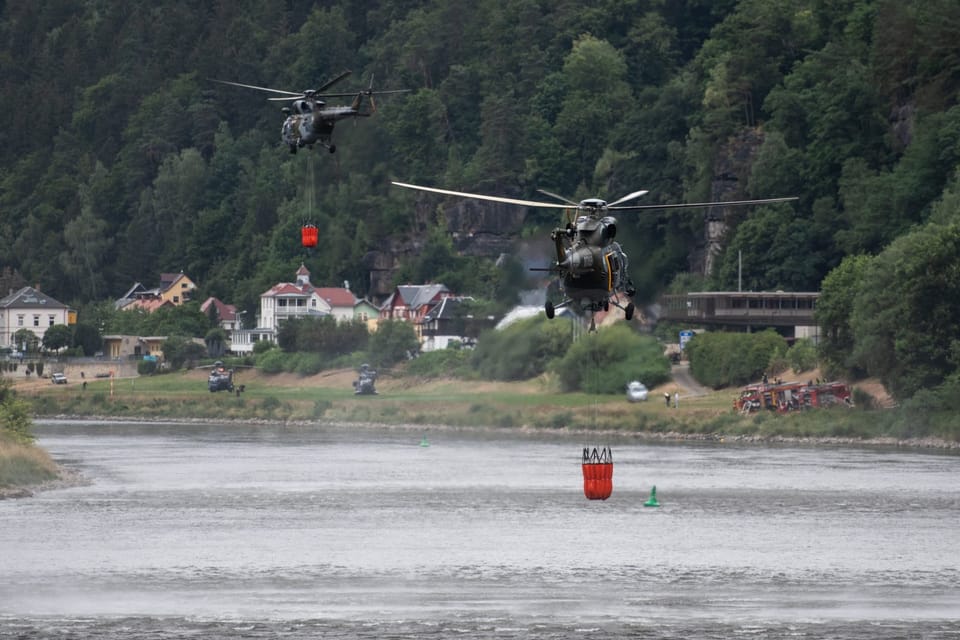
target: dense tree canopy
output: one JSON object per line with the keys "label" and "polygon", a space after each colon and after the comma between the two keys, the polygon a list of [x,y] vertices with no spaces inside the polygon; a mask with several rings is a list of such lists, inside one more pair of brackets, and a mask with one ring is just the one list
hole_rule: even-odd
{"label": "dense tree canopy", "polygon": [[[76,308],[119,297],[133,282],[155,283],[161,272],[185,270],[202,290],[254,313],[260,293],[305,262],[319,285],[338,286],[346,279],[358,294],[371,293],[373,252],[388,251],[400,261],[395,276],[444,281],[480,298],[517,296],[493,265],[504,246],[479,244],[467,216],[454,228],[441,199],[398,194],[390,179],[531,198],[543,187],[572,198],[598,195],[610,199],[645,187],[646,202],[672,203],[716,198],[798,195],[796,205],[718,211],[651,211],[619,218],[620,233],[642,301],[649,301],[691,270],[717,289],[734,289],[741,263],[749,288],[814,290],[847,255],[881,256],[928,222],[960,160],[960,5],[954,1],[840,0],[606,0],[588,3],[505,0],[454,3],[432,0],[238,2],[67,0],[0,3],[0,267],[4,283],[28,282]],[[409,93],[381,97],[375,117],[336,127],[337,153],[286,153],[278,140],[282,115],[263,93],[211,83],[214,78],[297,91],[316,86],[346,68],[354,75],[336,88],[349,92],[368,86],[410,89]],[[307,255],[297,241],[297,228],[308,219],[324,230],[321,248]],[[926,230],[909,242],[934,246],[940,266],[951,264],[953,243]],[[521,240],[557,223],[555,213],[528,211]],[[893,281],[903,292],[928,290],[917,269]],[[872,332],[875,324],[850,318],[832,326]],[[723,223],[706,246],[705,223]],[[930,381],[922,375],[903,387],[904,393]],[[943,331],[950,325],[937,318],[927,329]],[[925,358],[933,347],[911,343]]]}

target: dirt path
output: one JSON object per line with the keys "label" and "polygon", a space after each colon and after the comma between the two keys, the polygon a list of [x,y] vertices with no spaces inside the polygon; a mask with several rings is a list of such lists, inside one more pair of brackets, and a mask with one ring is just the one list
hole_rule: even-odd
{"label": "dirt path", "polygon": [[703,396],[709,394],[712,390],[699,384],[689,372],[689,363],[685,362],[673,364],[671,368],[671,372],[675,383],[684,390],[684,397],[690,397]]}

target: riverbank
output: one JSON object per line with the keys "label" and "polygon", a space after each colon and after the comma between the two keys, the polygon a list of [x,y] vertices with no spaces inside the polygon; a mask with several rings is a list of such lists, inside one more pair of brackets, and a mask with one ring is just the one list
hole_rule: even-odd
{"label": "riverbank", "polygon": [[[297,425],[334,424],[421,429],[441,428],[588,433],[597,436],[614,435],[654,441],[704,441],[835,446],[885,446],[946,449],[960,448],[956,439],[920,429],[895,409],[839,407],[784,415],[768,413],[741,415],[732,409],[737,389],[716,391],[683,383],[685,376],[676,374],[672,382],[650,390],[648,402],[630,403],[625,395],[605,396],[560,392],[556,381],[546,376],[519,382],[500,382],[451,379],[422,379],[395,372],[381,372],[375,396],[357,396],[352,392],[356,371],[344,369],[304,377],[293,374],[266,375],[255,370],[240,370],[236,383],[244,387],[243,393],[209,392],[206,382],[207,370],[109,380],[95,379],[83,384],[54,385],[35,381],[29,385],[17,385],[18,393],[32,403],[35,419],[82,419],[134,421],[206,421]],[[886,406],[882,399],[875,406]]]}
{"label": "riverbank", "polygon": [[658,432],[615,429],[604,430],[567,428],[562,430],[533,427],[510,428],[487,426],[471,426],[440,424],[417,424],[358,422],[333,422],[317,420],[239,419],[224,420],[212,418],[118,418],[114,416],[92,416],[58,415],[44,417],[38,422],[65,423],[148,424],[152,423],[198,425],[229,423],[239,426],[281,426],[289,428],[336,427],[347,429],[402,430],[417,434],[452,432],[474,432],[512,434],[561,433],[574,436],[589,436],[594,439],[609,438],[663,443],[698,442],[710,442],[722,444],[742,444],[762,446],[817,446],[832,447],[851,446],[871,448],[898,448],[960,451],[960,442],[933,437],[910,438],[880,437],[865,438],[833,436],[806,436],[680,432],[676,431]]}

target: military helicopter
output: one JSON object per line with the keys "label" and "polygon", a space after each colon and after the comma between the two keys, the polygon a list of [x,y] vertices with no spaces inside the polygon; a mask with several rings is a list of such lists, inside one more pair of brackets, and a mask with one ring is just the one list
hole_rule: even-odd
{"label": "military helicopter", "polygon": [[[271,101],[292,101],[291,105],[282,109],[286,117],[281,130],[282,141],[289,147],[291,153],[296,153],[299,148],[306,147],[311,148],[318,143],[334,154],[336,147],[331,140],[335,123],[343,118],[369,117],[376,109],[374,95],[405,92],[409,90],[374,91],[372,76],[368,89],[353,93],[322,93],[327,89],[350,75],[351,71],[347,70],[314,89],[297,92],[276,89],[222,80],[212,80],[223,84],[279,94],[284,96],[267,98]],[[328,106],[323,99],[328,98],[352,97],[354,98],[350,105]],[[363,97],[370,98],[371,111],[367,112],[362,110]]]}
{"label": "military helicopter", "polygon": [[[533,207],[558,208],[577,211],[576,220],[569,219],[564,228],[555,228],[551,233],[556,252],[556,260],[551,267],[534,269],[558,274],[564,299],[555,306],[549,299],[545,304],[545,315],[551,320],[559,308],[570,307],[578,315],[590,314],[592,327],[592,314],[599,311],[608,311],[611,304],[623,310],[626,319],[631,320],[636,309],[632,299],[637,291],[629,277],[627,255],[616,240],[617,219],[608,214],[612,211],[708,207],[713,205],[732,206],[795,201],[796,197],[700,203],[633,205],[623,204],[646,194],[646,190],[635,191],[609,203],[601,198],[590,198],[576,202],[542,189],[537,191],[564,203],[543,202],[461,192],[421,186],[393,181],[396,186],[447,195]],[[624,296],[630,301],[623,305]]]}
{"label": "military helicopter", "polygon": [[222,361],[217,361],[211,368],[208,378],[208,388],[211,393],[223,390],[230,392],[234,391],[234,382],[233,384],[234,369],[227,369]]}
{"label": "military helicopter", "polygon": [[365,363],[360,366],[358,380],[353,381],[354,390],[355,395],[378,395],[375,386],[375,382],[378,376],[377,371],[370,368],[368,364]]}

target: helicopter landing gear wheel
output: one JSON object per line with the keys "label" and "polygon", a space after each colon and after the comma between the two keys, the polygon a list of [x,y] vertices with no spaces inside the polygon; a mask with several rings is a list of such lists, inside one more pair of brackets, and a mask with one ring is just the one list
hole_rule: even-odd
{"label": "helicopter landing gear wheel", "polygon": [[547,301],[544,308],[546,317],[553,320],[555,313],[554,305],[549,301]]}
{"label": "helicopter landing gear wheel", "polygon": [[336,150],[336,145],[330,145],[329,148],[329,153],[333,154]]}
{"label": "helicopter landing gear wheel", "polygon": [[632,320],[635,308],[634,303],[630,302],[625,309],[625,317],[627,321]]}
{"label": "helicopter landing gear wheel", "polygon": [[291,154],[296,154],[298,149],[297,145],[290,145],[289,148]]}
{"label": "helicopter landing gear wheel", "polygon": [[605,299],[603,303],[603,307],[602,307],[604,312],[608,312],[610,303],[609,299]]}

